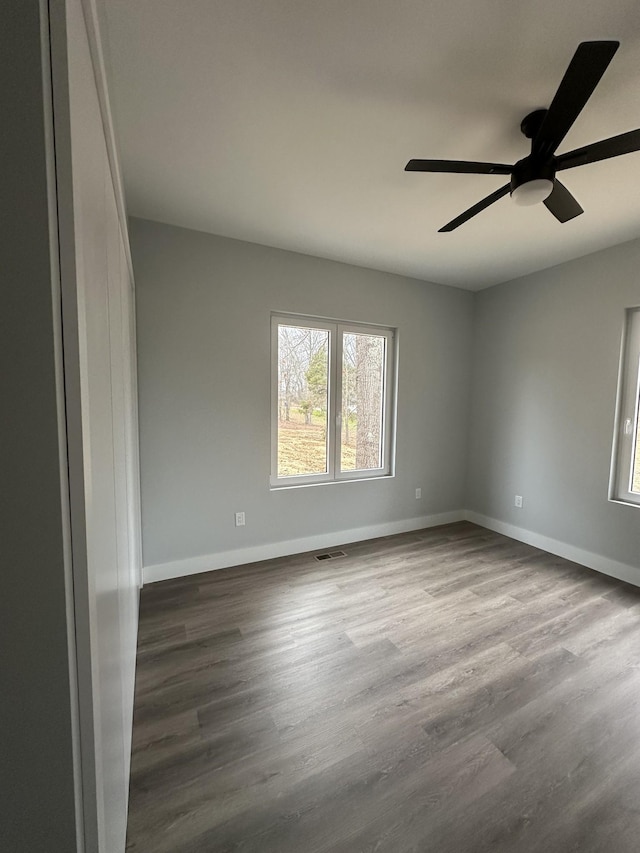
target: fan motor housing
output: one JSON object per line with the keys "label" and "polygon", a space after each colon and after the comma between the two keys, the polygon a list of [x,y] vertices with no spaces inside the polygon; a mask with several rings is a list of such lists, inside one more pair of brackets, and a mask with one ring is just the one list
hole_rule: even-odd
{"label": "fan motor housing", "polygon": [[531,157],[527,157],[517,162],[514,167],[511,176],[511,193],[522,185],[534,180],[547,180],[553,182],[555,178],[555,167],[550,163],[540,162]]}

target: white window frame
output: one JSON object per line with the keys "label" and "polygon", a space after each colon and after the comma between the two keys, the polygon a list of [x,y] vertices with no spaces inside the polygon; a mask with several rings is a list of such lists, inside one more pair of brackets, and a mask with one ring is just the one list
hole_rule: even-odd
{"label": "white window frame", "polygon": [[[296,486],[381,478],[393,476],[394,456],[397,339],[396,330],[389,327],[279,313],[271,315],[271,467],[270,486],[275,489]],[[277,476],[278,407],[278,325],[289,325],[329,331],[328,400],[327,427],[327,472],[319,474]],[[382,418],[382,466],[378,468],[340,471],[341,444],[340,439],[342,419],[342,342],[344,333],[368,334],[386,338]]]}
{"label": "white window frame", "polygon": [[[638,428],[640,388],[640,308],[627,309],[623,340],[618,395],[618,406],[614,444],[613,470],[611,499],[631,504],[640,505],[640,493],[631,491],[633,475],[635,440]],[[635,450],[640,454],[640,446]]]}

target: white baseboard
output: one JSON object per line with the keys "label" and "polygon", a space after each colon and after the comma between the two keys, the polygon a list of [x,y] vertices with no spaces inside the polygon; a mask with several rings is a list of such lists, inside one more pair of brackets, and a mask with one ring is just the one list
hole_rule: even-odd
{"label": "white baseboard", "polygon": [[324,549],[332,549],[351,543],[465,520],[465,513],[462,509],[453,511],[394,522],[385,523],[290,540],[215,553],[143,567],[143,578],[144,584],[181,577],[188,575],[280,557]]}
{"label": "white baseboard", "polygon": [[640,587],[640,568],[629,565],[540,534],[478,513],[467,509],[463,514],[465,519],[476,524],[584,566],[604,574]]}
{"label": "white baseboard", "polygon": [[640,586],[640,568],[629,565],[517,526],[468,510],[457,510],[439,514],[363,527],[204,555],[160,564],[151,565],[143,567],[143,579],[145,584],[275,558],[313,551],[336,548],[350,543],[467,520],[481,526],[628,583]]}

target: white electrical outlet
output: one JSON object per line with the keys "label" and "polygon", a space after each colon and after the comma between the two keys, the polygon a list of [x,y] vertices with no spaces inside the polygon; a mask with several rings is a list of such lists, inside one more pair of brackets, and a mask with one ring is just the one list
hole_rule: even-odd
{"label": "white electrical outlet", "polygon": [[421,488],[416,488],[415,493],[416,500],[417,499],[421,499],[422,493],[422,492]]}
{"label": "white electrical outlet", "polygon": [[514,505],[518,508],[522,508],[523,506],[523,497],[520,495],[515,495]]}
{"label": "white electrical outlet", "polygon": [[245,511],[235,512],[235,527],[245,526]]}

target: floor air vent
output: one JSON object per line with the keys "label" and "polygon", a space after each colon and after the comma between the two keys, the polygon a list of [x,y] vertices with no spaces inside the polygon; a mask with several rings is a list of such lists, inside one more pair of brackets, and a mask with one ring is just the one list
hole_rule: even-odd
{"label": "floor air vent", "polygon": [[332,551],[334,552],[329,552],[321,554],[315,555],[315,559],[319,561],[325,561],[323,560],[333,559],[346,556],[346,553],[343,551]]}

